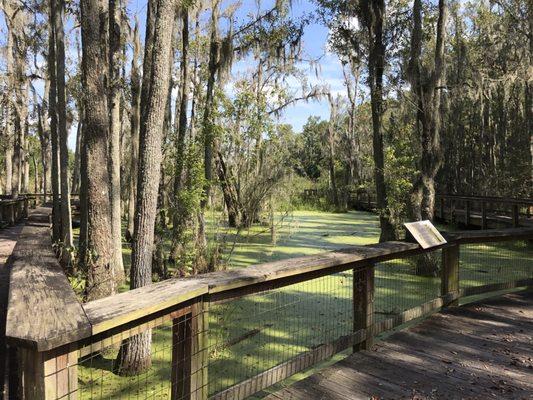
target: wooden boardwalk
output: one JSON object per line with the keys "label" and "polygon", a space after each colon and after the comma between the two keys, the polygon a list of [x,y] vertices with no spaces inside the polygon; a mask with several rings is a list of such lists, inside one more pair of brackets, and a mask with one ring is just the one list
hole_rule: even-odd
{"label": "wooden boardwalk", "polygon": [[0,230],[0,399],[7,398],[7,393],[5,392],[7,375],[6,366],[6,356],[7,354],[5,342],[6,316],[8,295],[9,270],[6,265],[7,260],[11,254],[15,246],[18,237],[25,223],[20,223],[20,224]]}
{"label": "wooden boardwalk", "polygon": [[269,400],[290,400],[405,399],[533,399],[533,292],[529,291],[504,296],[455,308],[436,314],[414,327],[394,333],[385,340],[374,345],[372,350],[356,353],[320,372],[270,395]]}

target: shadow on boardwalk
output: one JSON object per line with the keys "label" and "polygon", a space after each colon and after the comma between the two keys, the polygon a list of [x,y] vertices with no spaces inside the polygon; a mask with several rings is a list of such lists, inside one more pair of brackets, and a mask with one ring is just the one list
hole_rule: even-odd
{"label": "shadow on boardwalk", "polygon": [[531,399],[533,395],[533,291],[505,295],[499,298],[486,300],[451,309],[434,315],[416,326],[393,334],[384,341],[374,345],[371,351],[359,352],[328,368],[269,396],[270,400],[310,399],[332,400],[367,399]]}

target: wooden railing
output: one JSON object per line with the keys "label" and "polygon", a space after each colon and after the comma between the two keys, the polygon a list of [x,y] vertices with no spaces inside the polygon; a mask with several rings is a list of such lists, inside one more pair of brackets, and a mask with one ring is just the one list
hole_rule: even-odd
{"label": "wooden railing", "polygon": [[28,211],[30,200],[30,198],[26,196],[20,196],[15,199],[12,199],[8,196],[0,196],[0,229],[2,225],[7,226],[12,226],[24,219],[28,215]]}
{"label": "wooden railing", "polygon": [[[31,215],[21,234],[12,258],[6,335],[10,350],[18,352],[20,382],[15,386],[23,388],[19,396],[26,399],[93,398],[113,398],[127,392],[128,398],[213,399],[243,399],[349,348],[356,350],[368,348],[377,334],[445,307],[456,305],[462,296],[533,285],[532,245],[533,229],[513,229],[447,234],[448,243],[425,251],[416,243],[392,242],[353,247],[319,254],[186,278],[168,280],[84,304],[78,301],[51,248],[47,209],[41,208]],[[92,364],[95,355],[128,345],[128,340],[143,332],[165,338],[164,346],[153,350],[154,354],[163,354],[157,361],[164,363],[162,389],[150,382],[157,373],[145,375],[140,380],[121,378],[97,362]],[[388,285],[398,284],[393,263],[408,260],[423,262],[421,255],[439,260],[441,278],[420,278],[420,282],[441,285],[435,294],[425,286],[420,286],[424,294],[417,302],[402,306],[399,301],[393,312],[377,314],[375,306],[377,300],[388,300]],[[525,243],[504,255],[506,259],[515,257],[513,274],[502,276],[487,272],[491,279],[474,285],[461,286],[461,249],[466,250],[464,264],[470,262],[467,257],[483,257],[482,249],[475,244],[507,241]],[[233,367],[244,359],[255,359],[259,367],[250,369],[247,374],[232,377],[229,362],[223,371],[216,366],[222,354],[245,342],[248,346],[242,354],[233,354]],[[249,318],[266,318],[270,313],[271,323],[258,322],[229,338],[225,337],[227,330],[236,329],[234,322]],[[275,357],[270,345],[275,342],[285,346],[295,343],[290,352],[271,362],[260,357]],[[285,320],[289,326],[273,326],[294,309],[296,313]],[[311,340],[300,344],[304,327]],[[348,299],[338,295],[341,287],[350,295]],[[220,312],[228,305],[236,305],[232,312]],[[305,304],[309,306],[301,313],[296,306]],[[395,288],[394,293],[408,290],[406,286]],[[521,267],[518,275],[518,262],[531,263]],[[329,323],[338,324],[332,333]],[[475,260],[474,273],[480,269]]]}
{"label": "wooden railing", "polygon": [[483,229],[487,229],[489,224],[506,225],[517,227],[523,224],[532,224],[533,206],[533,199],[527,199],[500,197],[482,196],[469,196],[436,194],[436,216],[445,222],[459,223],[469,226],[476,224]]}
{"label": "wooden railing", "polygon": [[[467,227],[472,227],[476,226],[482,229],[501,227],[513,227],[526,226],[533,227],[533,199],[485,196],[469,196],[440,194],[436,194],[435,199],[435,218],[442,222],[458,224]],[[375,210],[377,206],[374,193],[364,191],[355,192],[350,195],[350,205],[356,209],[371,211]]]}

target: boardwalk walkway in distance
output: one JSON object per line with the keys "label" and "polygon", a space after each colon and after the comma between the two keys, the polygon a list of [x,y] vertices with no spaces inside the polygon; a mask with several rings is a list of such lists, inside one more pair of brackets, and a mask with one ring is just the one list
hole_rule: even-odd
{"label": "boardwalk walkway in distance", "polygon": [[6,356],[7,354],[5,342],[6,317],[8,296],[9,270],[6,265],[6,263],[14,248],[18,237],[25,223],[23,222],[17,225],[5,228],[0,230],[0,399],[7,398],[5,391],[6,370]]}
{"label": "boardwalk walkway in distance", "polygon": [[511,294],[458,307],[436,314],[414,327],[393,334],[384,341],[376,343],[370,351],[361,351],[332,366],[269,396],[269,400],[293,400],[404,399],[533,399],[533,291]]}

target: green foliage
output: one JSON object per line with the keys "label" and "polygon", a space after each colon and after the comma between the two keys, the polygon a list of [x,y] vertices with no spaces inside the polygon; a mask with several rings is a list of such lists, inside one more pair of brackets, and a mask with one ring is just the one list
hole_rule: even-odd
{"label": "green foliage", "polygon": [[394,129],[394,135],[391,135],[388,145],[385,149],[385,175],[389,207],[389,211],[396,226],[400,232],[402,223],[409,219],[409,213],[410,195],[413,185],[414,178],[417,172],[416,163],[418,152],[414,135],[414,128],[412,123],[393,120],[391,129]]}
{"label": "green foliage", "polygon": [[300,135],[296,138],[295,145],[292,156],[294,161],[294,167],[297,173],[301,176],[306,177],[312,181],[316,181],[321,177],[325,155],[325,150],[323,147],[323,138],[328,126],[327,121],[321,121],[319,117],[311,116],[306,122]]}

